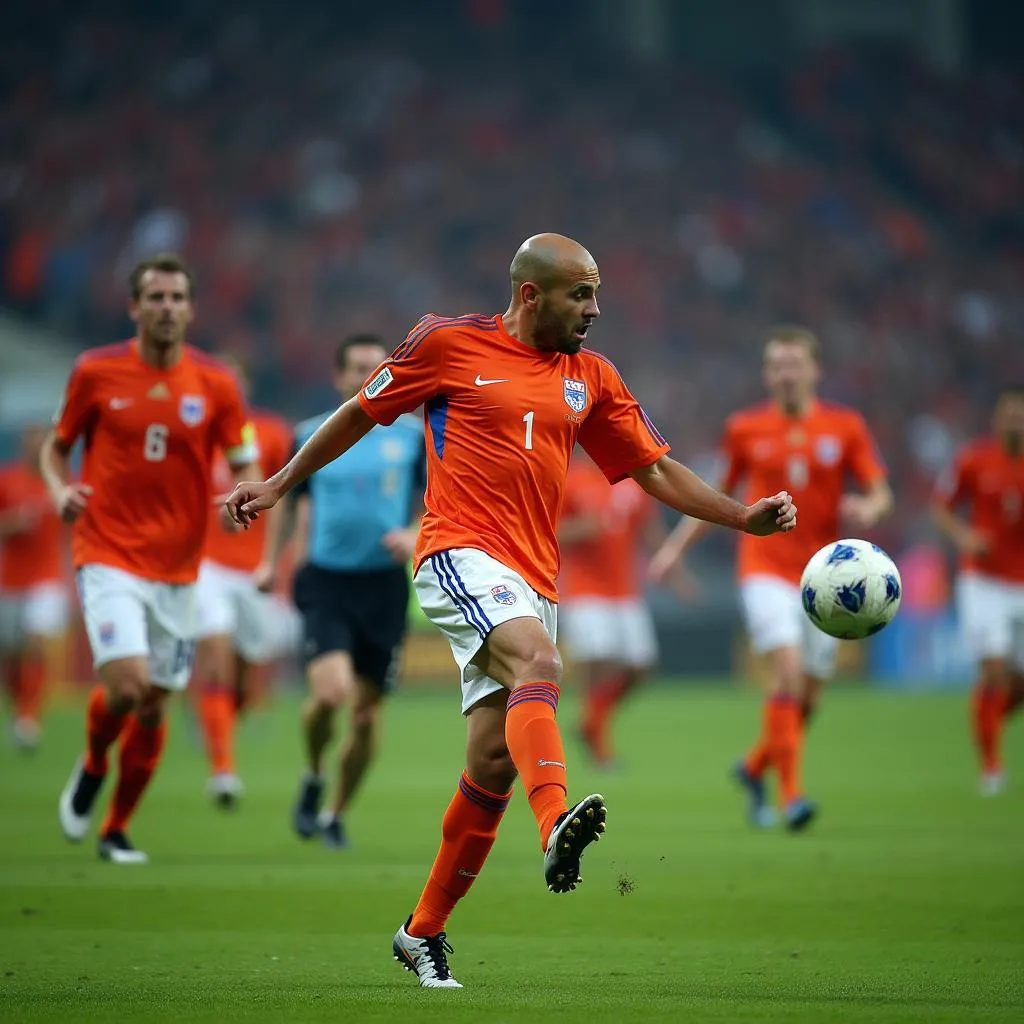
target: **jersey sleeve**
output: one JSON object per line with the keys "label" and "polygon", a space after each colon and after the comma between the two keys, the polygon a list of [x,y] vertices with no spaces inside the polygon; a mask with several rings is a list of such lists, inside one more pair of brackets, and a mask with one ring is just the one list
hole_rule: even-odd
{"label": "jersey sleeve", "polygon": [[580,429],[578,441],[613,485],[636,470],[652,464],[670,451],[670,447],[630,392],[613,366],[602,359],[599,377],[599,391],[593,409]]}
{"label": "jersey sleeve", "polygon": [[66,384],[64,393],[53,420],[55,437],[63,449],[70,449],[78,438],[89,431],[96,414],[92,376],[80,359],[74,366]]}
{"label": "jersey sleeve", "polygon": [[972,477],[973,463],[968,452],[962,450],[937,480],[934,490],[935,500],[948,509],[952,509],[968,500],[972,490]]}
{"label": "jersey sleeve", "polygon": [[847,468],[853,477],[861,487],[870,487],[887,477],[887,472],[874,440],[864,419],[858,413],[854,417],[846,455]]}
{"label": "jersey sleeve", "polygon": [[247,416],[241,394],[234,378],[226,375],[217,381],[218,395],[217,417],[214,426],[216,444],[223,450],[230,465],[235,469],[258,460],[260,454],[254,425]]}
{"label": "jersey sleeve", "polygon": [[401,414],[411,412],[440,393],[447,333],[443,327],[417,324],[403,342],[366,382],[357,397],[365,413],[379,425],[390,426]]}
{"label": "jersey sleeve", "polygon": [[733,494],[739,485],[748,475],[749,468],[741,432],[735,419],[729,419],[726,424],[721,441],[719,456],[720,471],[719,476],[721,490],[728,494]]}

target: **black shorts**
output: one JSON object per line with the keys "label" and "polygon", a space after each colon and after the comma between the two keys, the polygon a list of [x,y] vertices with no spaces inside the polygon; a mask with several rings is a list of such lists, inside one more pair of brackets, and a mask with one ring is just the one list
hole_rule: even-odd
{"label": "black shorts", "polygon": [[341,572],[307,564],[296,574],[293,591],[295,603],[303,618],[305,631],[304,655],[307,663],[316,657],[335,651],[347,652],[351,656],[356,673],[367,679],[385,693],[392,688],[399,663],[402,642],[405,634],[409,587],[408,577],[404,568],[364,572]]}

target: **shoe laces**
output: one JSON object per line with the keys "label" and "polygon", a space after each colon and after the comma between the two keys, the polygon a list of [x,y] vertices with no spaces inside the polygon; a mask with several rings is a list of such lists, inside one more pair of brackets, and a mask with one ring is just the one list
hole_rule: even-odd
{"label": "shoe laces", "polygon": [[426,954],[429,958],[435,975],[439,980],[447,980],[451,976],[446,954],[454,953],[452,946],[448,943],[446,933],[442,932],[434,936],[424,937],[423,941],[426,947]]}

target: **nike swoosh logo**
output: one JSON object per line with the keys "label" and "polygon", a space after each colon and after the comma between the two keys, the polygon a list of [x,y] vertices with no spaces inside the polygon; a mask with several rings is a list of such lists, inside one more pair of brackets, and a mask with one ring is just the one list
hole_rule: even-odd
{"label": "nike swoosh logo", "polygon": [[547,760],[543,759],[539,759],[537,763],[539,767],[550,766],[562,768],[564,771],[565,767],[563,763],[556,761],[551,761]]}
{"label": "nike swoosh logo", "polygon": [[133,399],[129,398],[112,398],[109,403],[110,409],[121,409],[126,408],[133,404]]}
{"label": "nike swoosh logo", "polygon": [[480,387],[493,384],[509,382],[509,379],[484,379],[478,374],[474,382],[476,386]]}

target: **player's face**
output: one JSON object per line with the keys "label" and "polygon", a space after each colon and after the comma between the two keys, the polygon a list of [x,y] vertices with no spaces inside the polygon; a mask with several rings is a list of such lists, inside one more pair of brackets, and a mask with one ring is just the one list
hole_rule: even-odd
{"label": "player's face", "polygon": [[556,284],[545,290],[535,292],[536,308],[536,321],[534,329],[534,340],[539,350],[575,354],[583,347],[589,329],[600,314],[596,294],[601,284],[597,266],[591,264],[568,274]]}
{"label": "player's face", "polygon": [[1024,395],[1009,393],[1000,397],[996,405],[993,422],[996,434],[1018,449],[1024,447]]}
{"label": "player's face", "polygon": [[335,386],[345,402],[356,395],[373,371],[386,359],[388,354],[382,346],[372,345],[355,345],[347,350],[345,367],[335,373]]}
{"label": "player's face", "polygon": [[772,397],[785,408],[796,408],[807,402],[814,394],[820,375],[818,363],[806,346],[800,342],[770,341],[765,351],[764,362],[764,382]]}
{"label": "player's face", "polygon": [[130,315],[138,326],[140,336],[162,348],[170,348],[183,342],[188,327],[194,316],[188,279],[184,273],[150,270],[141,278],[139,298],[133,300],[130,307]]}

